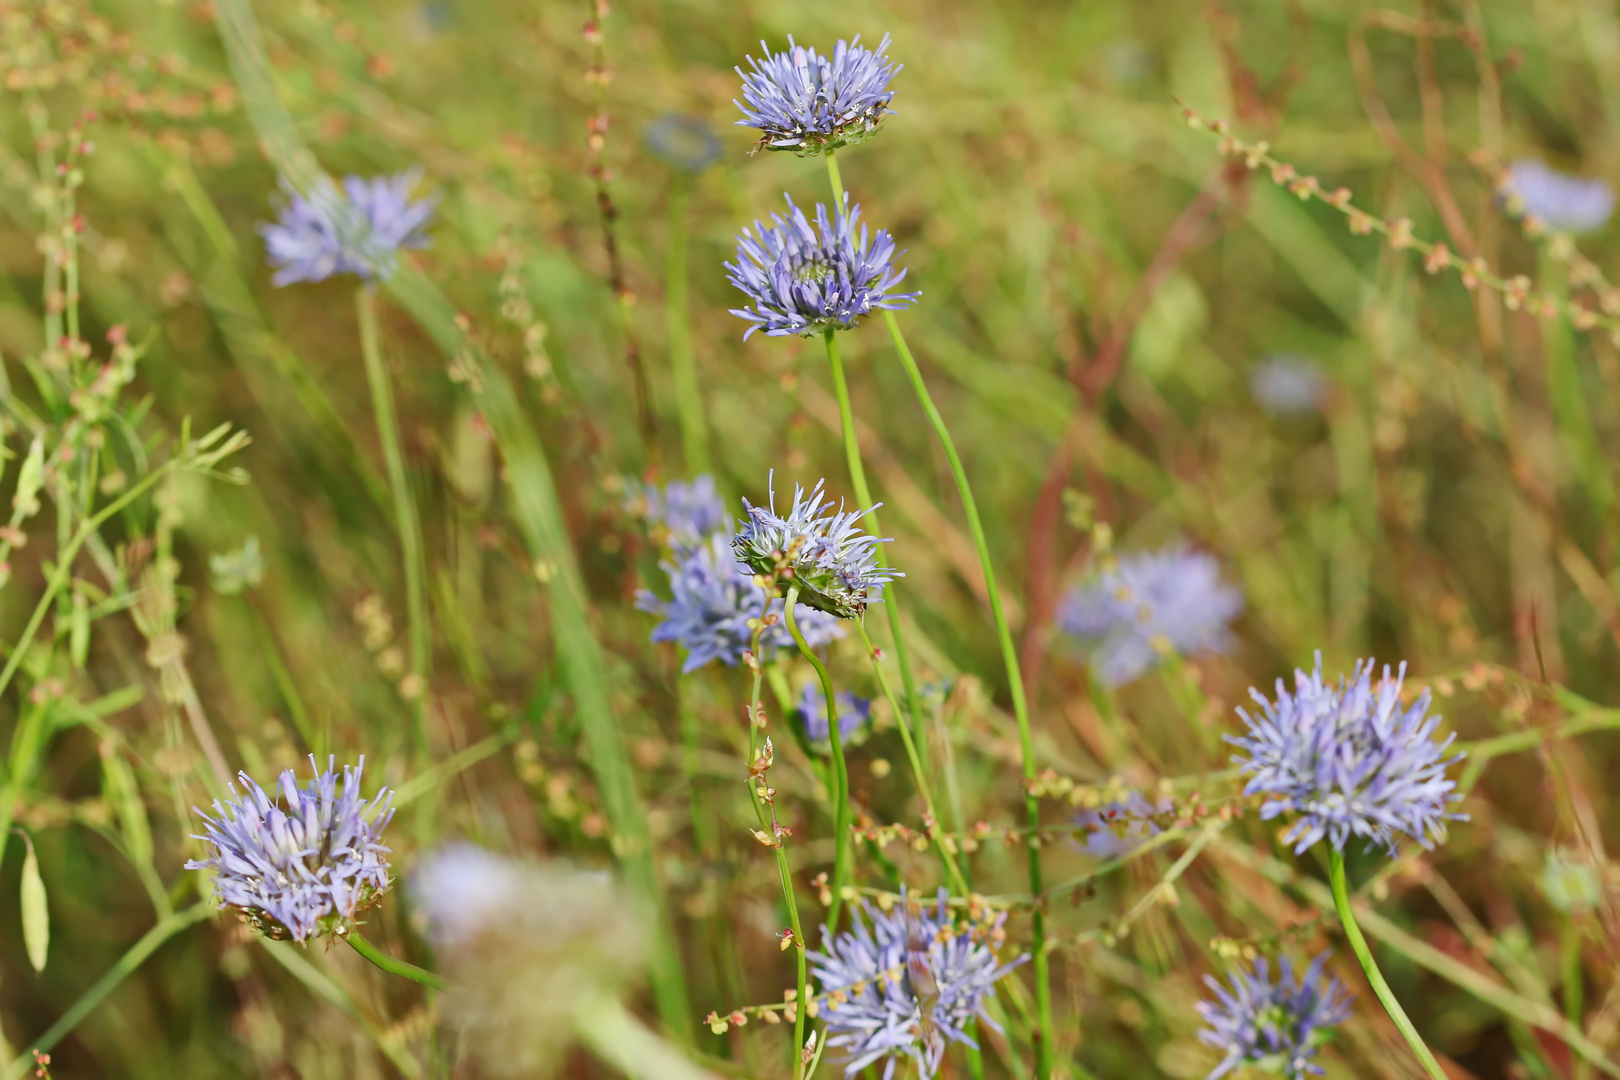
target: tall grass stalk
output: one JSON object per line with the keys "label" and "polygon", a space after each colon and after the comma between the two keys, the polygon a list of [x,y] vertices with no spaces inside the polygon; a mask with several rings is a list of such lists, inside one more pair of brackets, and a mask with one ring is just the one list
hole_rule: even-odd
{"label": "tall grass stalk", "polygon": [[[1019,736],[1023,775],[1027,785],[1036,778],[1036,766],[1029,712],[1016,648],[1003,608],[989,548],[972,490],[953,440],[929,392],[893,313],[885,310],[883,318],[916,395],[946,455],[966,515],[981,567],[1003,658]],[[1032,911],[1032,957],[1036,987],[1036,1027],[1034,1038],[1037,1080],[1047,1080],[1051,1073],[1052,1006],[1044,911],[1038,904]],[[1027,823],[1026,848],[1030,893],[1038,899],[1042,894],[1042,871],[1039,848],[1039,804],[1036,795],[1026,787],[1025,803]]]}
{"label": "tall grass stalk", "polygon": [[676,174],[669,189],[668,244],[665,290],[666,326],[671,374],[685,464],[689,475],[711,472],[707,429],[691,334],[688,298],[687,221],[688,180]]}
{"label": "tall grass stalk", "polygon": [[428,688],[431,633],[424,598],[424,566],[421,530],[407,472],[389,377],[383,359],[378,328],[375,288],[368,283],[355,290],[361,349],[391,493],[405,581],[409,643],[409,671],[413,678],[409,700],[415,723],[416,752],[419,764],[428,762],[431,752],[428,724]]}

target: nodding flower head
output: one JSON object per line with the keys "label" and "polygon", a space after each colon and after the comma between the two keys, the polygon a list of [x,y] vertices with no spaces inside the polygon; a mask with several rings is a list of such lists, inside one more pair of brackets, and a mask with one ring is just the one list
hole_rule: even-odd
{"label": "nodding flower head", "polygon": [[743,501],[747,514],[732,545],[737,558],[756,573],[776,579],[785,588],[797,587],[802,603],[840,618],[862,617],[869,602],[878,601],[887,582],[905,575],[877,565],[876,544],[888,542],[865,534],[856,524],[868,511],[848,512],[827,502],[822,479],[806,497],[803,487],[796,485],[793,505],[785,518],[775,515],[773,487],[768,510]]}
{"label": "nodding flower head", "polygon": [[751,324],[744,338],[761,329],[769,336],[813,335],[828,329],[851,329],[863,317],[878,309],[901,310],[912,304],[921,293],[890,293],[905,278],[905,269],[894,266],[898,253],[891,235],[881,228],[869,237],[864,224],[858,228],[860,208],[849,209],[846,195],[844,212],[831,219],[825,205],[817,203],[815,224],[788,198],[788,215],[772,214],[773,225],[767,227],[756,220],[752,229],[744,228],[737,240],[736,262],[725,264],[729,282],[745,294],[751,306],[731,311]]}
{"label": "nodding flower head", "polygon": [[1242,753],[1231,760],[1251,777],[1244,792],[1269,796],[1260,813],[1267,820],[1289,812],[1299,815],[1283,839],[1301,853],[1326,836],[1340,852],[1353,834],[1393,852],[1402,833],[1427,848],[1445,837],[1446,821],[1466,818],[1447,809],[1461,798],[1445,771],[1463,755],[1444,756],[1455,735],[1437,743],[1433,737],[1441,718],[1427,715],[1432,697],[1426,688],[1408,707],[1402,704],[1405,663],[1393,677],[1386,665],[1382,679],[1373,684],[1374,660],[1358,661],[1350,675],[1335,685],[1323,679],[1319,652],[1313,674],[1296,671],[1293,694],[1278,679],[1275,703],[1251,688],[1251,695],[1261,708],[1257,716],[1238,708],[1249,732],[1243,737],[1226,736]]}
{"label": "nodding flower head", "polygon": [[690,175],[702,173],[718,159],[722,150],[721,141],[712,128],[702,118],[676,113],[668,113],[659,117],[646,131],[645,144],[652,153],[671,168]]}
{"label": "nodding flower head", "polygon": [[943,888],[933,907],[906,898],[888,914],[863,901],[852,930],[835,936],[821,928],[827,952],[806,951],[820,994],[820,1014],[828,1033],[827,1046],[845,1050],[845,1076],[854,1076],[869,1065],[886,1058],[883,1080],[891,1079],[901,1058],[912,1058],[924,1078],[937,1075],[947,1041],[977,1046],[965,1029],[973,1017],[995,1030],[1001,1030],[985,1009],[996,983],[1028,957],[1002,964],[992,948],[1004,939],[1005,911],[986,921],[957,928],[949,913]]}
{"label": "nodding flower head", "polygon": [[1096,675],[1111,685],[1125,684],[1159,663],[1170,652],[1189,657],[1222,650],[1228,638],[1227,625],[1243,607],[1242,594],[1222,581],[1218,562],[1210,555],[1175,545],[1160,552],[1127,555],[1073,591],[1064,600],[1057,614],[1058,626],[1080,639]]}
{"label": "nodding flower head", "polygon": [[205,824],[205,834],[193,836],[213,849],[209,857],[185,863],[187,869],[212,871],[217,904],[236,909],[250,925],[272,939],[306,941],[309,937],[346,934],[355,916],[378,899],[389,886],[388,848],[377,839],[392,817],[391,795],[385,788],[369,801],[359,797],[364,761],[343,771],[340,791],[333,761],[321,772],[310,757],[316,776],[301,789],[291,768],[281,773],[274,799],[245,773],[238,774],[246,793],[223,803],[215,799],[212,816],[198,811]]}
{"label": "nodding flower head", "polygon": [[1257,959],[1252,973],[1239,970],[1230,972],[1230,991],[1211,976],[1204,977],[1216,1000],[1199,1002],[1196,1007],[1207,1026],[1197,1034],[1200,1040],[1226,1054],[1206,1080],[1215,1080],[1242,1066],[1251,1065],[1268,1072],[1280,1072],[1290,1080],[1325,1071],[1313,1061],[1318,1047],[1331,1038],[1331,1029],[1350,1015],[1350,996],[1341,981],[1324,975],[1322,969],[1329,955],[1325,953],[1313,960],[1302,976],[1297,976],[1287,957],[1280,958],[1278,977],[1273,982],[1267,960]]}
{"label": "nodding flower head", "polygon": [[743,81],[743,101],[735,103],[744,115],[736,124],[761,130],[759,146],[776,151],[791,151],[803,156],[821,154],[863,141],[878,131],[895,93],[887,85],[902,68],[885,55],[891,39],[886,35],[875,51],[860,46],[859,34],[851,41],[839,40],[831,56],[797,45],[790,35],[787,49],[774,55],[762,40],[763,60],[747,57],[751,72],[735,69]]}
{"label": "nodding flower head", "polygon": [[[825,744],[830,742],[831,729],[827,717],[825,695],[819,681],[811,680],[803,685],[795,708],[804,724],[806,735],[812,744]],[[836,692],[834,700],[837,707],[839,739],[846,744],[863,730],[870,720],[872,701],[846,690]]]}
{"label": "nodding flower head", "polygon": [[[667,601],[644,589],[637,594],[637,608],[658,615],[663,619],[650,635],[653,642],[675,642],[688,652],[681,670],[688,673],[716,660],[730,667],[738,664],[754,639],[750,620],[774,617],[761,631],[760,648],[767,656],[779,649],[794,649],[794,643],[783,622],[784,600],[770,595],[754,581],[753,572],[738,562],[732,550],[733,538],[729,533],[715,533],[689,547],[677,544],[672,559],[660,563],[669,580],[672,597]],[[845,634],[835,617],[799,604],[794,614],[800,630],[813,648],[823,646]]]}
{"label": "nodding flower head", "polygon": [[712,476],[704,474],[689,482],[673,480],[662,487],[627,479],[625,486],[625,507],[631,513],[646,520],[651,525],[661,526],[667,539],[676,546],[694,546],[727,526],[726,513]]}
{"label": "nodding flower head", "polygon": [[1536,159],[1523,159],[1513,163],[1503,175],[1498,188],[1510,210],[1534,217],[1540,223],[1556,231],[1577,234],[1595,232],[1607,222],[1613,211],[1616,197],[1614,189],[1602,179],[1586,179],[1563,173]]}
{"label": "nodding flower head", "polygon": [[409,194],[421,176],[417,169],[367,180],[350,175],[339,188],[324,176],[315,190],[300,196],[285,178],[280,183],[288,198],[275,223],[261,226],[269,262],[277,270],[271,281],[278,286],[299,282],[317,282],[338,274],[353,274],[365,280],[386,280],[396,269],[400,249],[427,247],[426,226],[436,207],[436,199],[412,201]]}

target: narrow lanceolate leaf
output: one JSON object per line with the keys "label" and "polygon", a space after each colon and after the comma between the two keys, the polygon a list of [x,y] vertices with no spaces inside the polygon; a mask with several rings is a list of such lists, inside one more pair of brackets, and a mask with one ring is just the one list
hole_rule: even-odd
{"label": "narrow lanceolate leaf", "polygon": [[104,797],[117,814],[125,846],[132,861],[139,865],[151,865],[153,858],[153,843],[148,819],[133,770],[111,742],[104,742],[101,747]]}
{"label": "narrow lanceolate leaf", "polygon": [[21,879],[20,898],[21,921],[25,946],[30,963],[36,972],[42,971],[46,963],[49,943],[49,920],[46,889],[40,874],[36,852],[31,842],[28,842]]}

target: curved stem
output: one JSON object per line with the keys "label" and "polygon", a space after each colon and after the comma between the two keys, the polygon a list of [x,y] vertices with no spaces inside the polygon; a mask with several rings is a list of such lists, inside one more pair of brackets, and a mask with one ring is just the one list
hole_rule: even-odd
{"label": "curved stem", "polygon": [[759,787],[766,782],[763,777],[756,779],[753,771],[757,753],[756,736],[759,730],[761,689],[764,667],[760,659],[760,643],[766,622],[756,618],[752,638],[752,662],[753,677],[748,717],[749,735],[748,783],[751,801],[764,834],[772,839],[779,877],[794,939],[796,958],[795,1037],[792,1049],[795,1080],[803,1080],[804,1066],[799,1049],[803,1044],[806,1019],[807,965],[805,952],[807,945],[797,904],[793,879],[780,836],[774,835],[774,808],[768,811]]}
{"label": "curved stem", "polygon": [[388,973],[408,979],[435,990],[444,990],[448,985],[444,979],[432,972],[389,956],[367,940],[357,931],[352,929],[342,938],[359,954],[375,966]]}
{"label": "curved stem", "polygon": [[1351,904],[1342,853],[1336,849],[1330,849],[1330,882],[1335,907],[1352,950],[1360,963],[1377,998],[1408,1043],[1432,1080],[1448,1080],[1446,1075],[1406,1014],[1385,980],[1355,919]]}
{"label": "curved stem", "polygon": [[786,625],[801,653],[812,665],[818,676],[823,690],[828,718],[829,737],[835,765],[834,813],[836,830],[834,872],[832,886],[833,899],[829,907],[827,926],[829,931],[836,932],[843,899],[843,890],[850,883],[851,871],[849,786],[847,768],[840,735],[834,689],[825,666],[808,645],[797,624],[794,613],[799,589],[794,586],[789,588],[784,607]]}
{"label": "curved stem", "polygon": [[[839,410],[843,443],[854,492],[861,509],[867,511],[866,519],[869,530],[875,535],[881,532],[867,480],[854,424],[852,407],[840,351],[833,330],[827,330],[824,335],[833,387]],[[899,667],[918,757],[923,771],[928,769],[927,735],[922,718],[919,698],[902,628],[897,588],[891,581],[884,589],[884,607]],[[885,545],[879,545],[873,550],[879,567],[887,566]],[[900,724],[900,711],[896,709],[896,722]]]}
{"label": "curved stem", "polygon": [[[970,484],[950,434],[931,397],[892,311],[884,311],[885,323],[917,397],[945,453],[963,506],[980,562],[997,635],[999,639],[1020,740],[1024,780],[1034,781],[1036,768],[1030,720],[1018,655],[1004,612],[986,537]],[[1051,1072],[1052,1009],[1044,911],[1039,905],[1032,912],[1032,949],[1037,1011],[1034,1039],[1037,1080],[1047,1080]],[[1026,785],[1026,813],[1028,828],[1026,846],[1030,892],[1038,898],[1042,892],[1042,873],[1039,850],[1039,800]]]}
{"label": "curved stem", "polygon": [[880,689],[894,714],[919,792],[924,802],[928,826],[951,881],[952,889],[959,896],[968,897],[970,890],[946,838],[941,831],[937,812],[929,785],[921,763],[916,745],[911,734],[900,717],[900,710],[882,670],[877,653],[865,629],[863,620],[857,619],[855,623],[858,634],[870,658]]}
{"label": "curved stem", "polygon": [[423,592],[423,563],[421,533],[406,470],[397,417],[387,372],[382,357],[375,305],[375,289],[367,283],[355,292],[362,354],[372,399],[375,418],[392,495],[405,579],[409,641],[410,671],[417,683],[411,703],[415,720],[418,753],[425,760],[429,752],[426,701],[430,639]]}

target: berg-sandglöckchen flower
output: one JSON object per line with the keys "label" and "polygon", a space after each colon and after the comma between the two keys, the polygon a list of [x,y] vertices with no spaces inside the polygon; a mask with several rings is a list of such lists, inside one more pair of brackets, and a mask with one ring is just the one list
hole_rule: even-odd
{"label": "berg-sandgl\u00f6ckchen flower", "polygon": [[1156,665],[1170,652],[1189,658],[1223,649],[1228,637],[1228,624],[1244,607],[1241,592],[1222,582],[1219,565],[1213,556],[1177,545],[1158,552],[1127,555],[1069,593],[1056,614],[1060,628],[1080,639],[1095,674],[1110,685],[1123,685]]}
{"label": "berg-sandgl\u00f6ckchen flower", "polygon": [[1250,374],[1250,392],[1255,401],[1270,414],[1281,417],[1304,416],[1319,412],[1331,391],[1332,384],[1317,364],[1305,357],[1281,354],[1265,358],[1254,366]]}
{"label": "berg-sandgl\u00f6ckchen flower", "polygon": [[755,128],[762,132],[758,145],[773,151],[791,151],[803,156],[825,153],[865,140],[879,130],[895,92],[887,86],[901,68],[885,55],[891,39],[886,34],[876,50],[861,47],[859,34],[851,41],[839,40],[831,56],[797,45],[789,35],[787,50],[773,54],[762,40],[763,61],[747,57],[751,72],[735,69],[743,81],[743,101],[734,102],[744,115],[737,125]]}
{"label": "berg-sandgl\u00f6ckchen flower", "polygon": [[1331,1029],[1350,1015],[1350,996],[1341,981],[1322,974],[1328,953],[1315,958],[1299,977],[1286,956],[1280,958],[1278,977],[1273,982],[1266,958],[1256,959],[1252,973],[1239,970],[1230,971],[1230,990],[1211,976],[1204,977],[1216,1000],[1199,1002],[1195,1008],[1208,1026],[1197,1033],[1200,1040],[1226,1054],[1206,1080],[1215,1080],[1246,1064],[1267,1072],[1279,1072],[1290,1080],[1325,1071],[1313,1061],[1318,1048],[1331,1036]]}
{"label": "berg-sandgl\u00f6ckchen flower", "polygon": [[[821,999],[819,1016],[826,1026],[828,1047],[844,1051],[846,1076],[853,1076],[869,1065],[886,1058],[883,1080],[891,1080],[901,1058],[912,1058],[924,1078],[936,1076],[948,1040],[977,1046],[965,1029],[973,1017],[996,1031],[1002,1030],[985,1010],[997,982],[1027,958],[1001,964],[991,946],[1003,937],[1004,911],[987,921],[958,928],[951,919],[943,888],[932,908],[906,898],[886,914],[863,900],[851,931],[833,935],[821,928],[827,952],[806,951]],[[841,991],[842,1001],[827,997]]]}
{"label": "berg-sandgl\u00f6ckchen flower", "polygon": [[246,793],[227,802],[213,801],[213,817],[199,810],[205,824],[205,834],[192,836],[213,848],[210,857],[186,862],[185,869],[212,871],[217,904],[236,909],[249,924],[272,939],[305,942],[311,937],[344,935],[357,914],[380,898],[389,885],[388,848],[377,839],[392,818],[391,793],[385,788],[369,801],[359,797],[364,761],[343,771],[340,791],[334,760],[321,772],[311,756],[315,777],[300,789],[293,769],[281,772],[275,799],[245,773],[238,774]]}
{"label": "berg-sandgl\u00f6ckchen flower", "polygon": [[1615,206],[1616,194],[1612,186],[1600,179],[1587,179],[1563,173],[1536,159],[1522,159],[1513,163],[1503,175],[1500,192],[1511,203],[1520,205],[1524,214],[1534,217],[1542,225],[1555,231],[1576,234],[1595,232],[1609,220]]}
{"label": "berg-sandgl\u00f6ckchen flower", "polygon": [[433,198],[412,202],[410,195],[421,174],[417,169],[367,180],[349,175],[339,187],[323,176],[320,188],[300,196],[284,178],[280,183],[288,198],[275,223],[260,226],[269,262],[276,270],[271,282],[278,287],[299,282],[317,282],[338,274],[353,274],[365,280],[385,280],[396,270],[399,250],[427,246],[426,226],[438,202]]}
{"label": "berg-sandgl\u00f6ckchen flower", "polygon": [[699,117],[676,113],[666,113],[653,122],[646,130],[644,140],[649,151],[671,168],[690,175],[701,174],[721,156],[722,143],[709,124]]}
{"label": "berg-sandgl\u00f6ckchen flower", "polygon": [[746,295],[750,306],[730,311],[751,324],[743,339],[760,329],[770,336],[812,335],[828,329],[850,329],[862,318],[879,309],[902,310],[914,302],[920,293],[892,293],[907,273],[894,264],[898,253],[892,236],[883,228],[870,235],[860,220],[859,206],[850,209],[845,195],[845,212],[832,219],[825,205],[817,203],[815,225],[788,197],[788,216],[773,213],[770,227],[756,220],[752,229],[745,227],[737,239],[736,262],[724,264],[730,283]]}
{"label": "berg-sandgl\u00f6ckchen flower", "polygon": [[[782,619],[784,599],[771,597],[754,581],[753,572],[738,562],[730,533],[715,533],[690,547],[677,546],[671,559],[659,563],[669,579],[671,598],[666,600],[647,590],[637,592],[636,606],[663,619],[650,635],[653,642],[675,642],[688,652],[681,671],[690,672],[716,660],[728,666],[736,666],[752,643],[753,633],[748,621],[774,614],[778,619],[763,629],[760,640],[762,653],[796,647]],[[794,615],[810,646],[819,647],[845,635],[836,618],[799,604]]]}
{"label": "berg-sandgl\u00f6ckchen flower", "polygon": [[1260,814],[1266,821],[1288,812],[1299,815],[1283,838],[1301,853],[1325,837],[1341,852],[1353,834],[1393,852],[1402,833],[1427,848],[1445,837],[1445,822],[1466,818],[1446,808],[1461,798],[1445,771],[1463,755],[1444,756],[1455,736],[1438,743],[1432,738],[1441,718],[1428,715],[1432,694],[1425,688],[1410,706],[1402,705],[1403,664],[1394,676],[1386,665],[1382,679],[1373,684],[1374,660],[1361,661],[1337,685],[1323,680],[1320,653],[1313,674],[1296,671],[1293,694],[1278,679],[1274,703],[1252,688],[1250,694],[1261,707],[1257,716],[1240,707],[1238,711],[1248,728],[1246,736],[1225,738],[1243,752],[1231,760],[1250,778],[1244,793],[1267,795]]}
{"label": "berg-sandgl\u00f6ckchen flower", "polygon": [[877,565],[875,545],[889,541],[871,537],[856,525],[868,511],[835,511],[823,492],[825,481],[820,479],[807,497],[802,486],[796,485],[793,505],[785,518],[775,515],[773,485],[768,510],[743,500],[746,513],[732,546],[739,560],[754,571],[798,588],[802,603],[840,618],[860,618],[869,603],[879,599],[887,582],[905,575]]}
{"label": "berg-sandgl\u00f6ckchen flower", "polygon": [[[828,722],[824,691],[818,680],[810,680],[803,685],[795,708],[804,725],[807,738],[813,743],[826,743],[830,741],[830,727]],[[837,707],[840,739],[846,744],[863,729],[870,720],[872,701],[846,690],[836,692],[834,700]]]}
{"label": "berg-sandgl\u00f6ckchen flower", "polygon": [[444,1008],[484,1070],[479,1075],[526,1077],[550,1075],[575,1033],[580,1007],[617,998],[642,965],[649,921],[607,873],[500,854],[463,842],[445,846],[426,856],[407,882],[419,918],[450,986]]}
{"label": "berg-sandgl\u00f6ckchen flower", "polygon": [[673,480],[661,487],[631,479],[625,482],[625,506],[628,511],[663,529],[668,540],[675,545],[693,546],[727,527],[726,513],[712,476],[703,474],[688,482]]}

